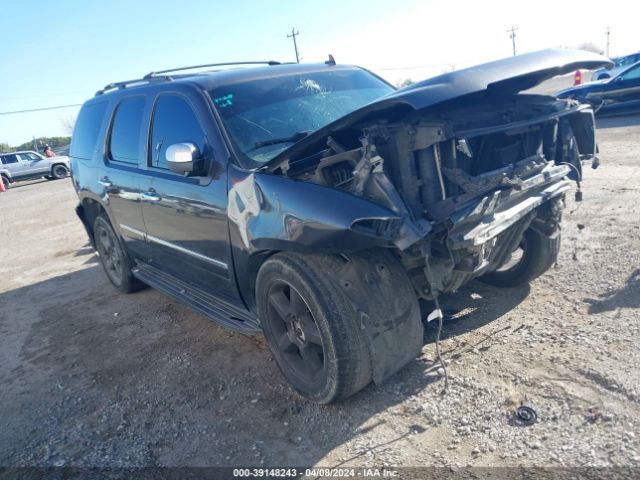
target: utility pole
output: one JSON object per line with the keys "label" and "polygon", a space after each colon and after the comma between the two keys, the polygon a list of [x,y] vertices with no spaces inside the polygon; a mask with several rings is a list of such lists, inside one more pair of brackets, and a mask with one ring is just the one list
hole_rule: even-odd
{"label": "utility pole", "polygon": [[508,33],[510,33],[510,37],[512,41],[513,53],[514,57],[516,54],[516,41],[515,43],[516,34],[515,32],[519,29],[513,26],[512,26],[510,30],[507,30]]}
{"label": "utility pole", "polygon": [[296,36],[299,35],[299,31],[295,31],[295,28],[292,28],[292,32],[291,35],[287,35],[287,38],[293,38],[294,47],[295,51],[296,58],[296,62],[299,63],[299,55],[297,47]]}
{"label": "utility pole", "polygon": [[610,26],[607,26],[605,31],[606,37],[606,56],[609,57],[610,55],[610,35],[611,31]]}

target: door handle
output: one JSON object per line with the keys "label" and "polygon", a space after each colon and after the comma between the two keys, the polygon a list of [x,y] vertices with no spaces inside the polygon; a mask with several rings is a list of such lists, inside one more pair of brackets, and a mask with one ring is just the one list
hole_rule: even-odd
{"label": "door handle", "polygon": [[113,185],[111,181],[110,181],[108,177],[104,177],[99,180],[98,181],[99,184],[104,187],[107,188],[111,187]]}
{"label": "door handle", "polygon": [[149,191],[141,194],[141,199],[144,201],[156,202],[161,200],[161,197],[154,191]]}

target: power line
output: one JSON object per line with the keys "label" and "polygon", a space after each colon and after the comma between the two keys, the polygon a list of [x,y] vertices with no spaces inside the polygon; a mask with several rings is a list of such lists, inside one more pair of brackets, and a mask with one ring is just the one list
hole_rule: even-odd
{"label": "power line", "polygon": [[297,36],[299,35],[299,31],[295,31],[295,28],[292,28],[292,32],[291,35],[287,35],[287,38],[293,38],[294,48],[295,49],[296,61],[298,63],[300,63],[299,58],[299,54],[297,46],[296,37]]}
{"label": "power line", "polygon": [[516,33],[515,33],[518,29],[519,28],[513,26],[506,32],[510,33],[510,38],[512,41],[513,54],[515,57],[516,53],[516,43],[515,39],[516,37]]}
{"label": "power line", "polygon": [[76,107],[82,106],[82,104],[70,104],[68,105],[54,106],[22,110],[0,112],[0,115],[7,115],[25,113],[43,111],[59,109],[67,108]]}

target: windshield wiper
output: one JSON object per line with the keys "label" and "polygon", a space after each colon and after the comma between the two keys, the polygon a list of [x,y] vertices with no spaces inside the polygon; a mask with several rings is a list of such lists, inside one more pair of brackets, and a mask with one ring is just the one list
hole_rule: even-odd
{"label": "windshield wiper", "polygon": [[263,141],[257,142],[254,145],[253,149],[261,148],[261,147],[283,143],[296,142],[304,138],[309,135],[312,131],[299,131],[288,137],[279,138],[275,138]]}

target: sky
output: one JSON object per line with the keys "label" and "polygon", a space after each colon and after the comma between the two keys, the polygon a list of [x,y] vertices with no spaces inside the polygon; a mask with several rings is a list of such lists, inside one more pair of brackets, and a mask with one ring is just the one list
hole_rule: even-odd
{"label": "sky", "polygon": [[[629,11],[630,2],[621,0],[566,2],[555,0],[518,1],[402,0],[326,0],[322,1],[288,0],[179,0],[106,0],[101,2],[88,0],[0,0],[3,22],[0,32],[0,112],[82,103],[107,83],[140,77],[152,70],[206,63],[253,60],[295,61],[292,39],[286,37],[295,26],[302,62],[321,62],[332,53],[338,63],[354,64],[370,69],[393,83],[406,78],[416,81],[448,71],[513,55],[508,29],[515,25],[517,53],[522,53],[556,47],[574,48],[585,42],[592,42],[604,50],[606,45],[605,28],[611,26],[610,53],[612,57],[640,50],[636,32],[638,20]],[[69,135],[64,124],[77,115],[79,107],[42,112],[0,115],[0,143],[19,144],[40,136]]]}

